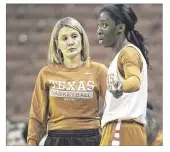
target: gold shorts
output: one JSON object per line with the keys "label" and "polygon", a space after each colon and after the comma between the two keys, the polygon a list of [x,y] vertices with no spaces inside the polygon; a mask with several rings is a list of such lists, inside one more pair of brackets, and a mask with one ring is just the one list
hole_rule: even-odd
{"label": "gold shorts", "polygon": [[117,122],[110,122],[105,125],[102,130],[102,135],[101,139],[100,146],[146,146],[147,144],[147,139],[146,132],[144,126],[143,126],[138,123],[134,121],[130,123],[124,122],[122,121],[121,123]]}

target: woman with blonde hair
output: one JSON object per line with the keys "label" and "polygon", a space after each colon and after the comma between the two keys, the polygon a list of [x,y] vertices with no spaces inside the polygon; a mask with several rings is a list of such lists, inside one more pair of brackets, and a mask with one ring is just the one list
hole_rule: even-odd
{"label": "woman with blonde hair", "polygon": [[100,141],[99,126],[100,128],[100,118],[98,114],[98,102],[99,96],[104,97],[105,96],[107,68],[102,64],[90,60],[89,55],[89,44],[87,36],[83,28],[78,21],[70,17],[66,17],[59,20],[54,27],[51,37],[48,54],[48,60],[49,64],[41,69],[38,75],[33,93],[31,106],[30,110],[28,130],[27,143],[29,145],[38,145],[44,134],[48,131],[48,135],[44,145],[47,146],[58,146],[62,145],[67,146],[71,145],[76,146],[99,145]]}

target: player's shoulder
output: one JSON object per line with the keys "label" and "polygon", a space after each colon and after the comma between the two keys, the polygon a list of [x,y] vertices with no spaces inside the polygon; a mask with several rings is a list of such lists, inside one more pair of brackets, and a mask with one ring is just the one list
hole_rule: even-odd
{"label": "player's shoulder", "polygon": [[100,69],[108,69],[103,63],[95,62],[97,61],[90,60],[90,65],[95,68]]}
{"label": "player's shoulder", "polygon": [[47,66],[44,66],[40,68],[39,73],[40,74],[44,74],[47,70]]}
{"label": "player's shoulder", "polygon": [[46,74],[51,71],[52,72],[53,71],[57,71],[55,70],[59,69],[59,65],[57,64],[48,64],[44,66],[40,69],[39,74]]}
{"label": "player's shoulder", "polygon": [[47,71],[57,71],[62,69],[63,67],[61,64],[51,63],[44,67],[44,69],[45,67]]}
{"label": "player's shoulder", "polygon": [[128,46],[123,48],[121,52],[120,51],[120,56],[139,56],[140,58],[140,54],[138,50],[140,49],[136,49],[138,48],[132,45],[130,45]]}

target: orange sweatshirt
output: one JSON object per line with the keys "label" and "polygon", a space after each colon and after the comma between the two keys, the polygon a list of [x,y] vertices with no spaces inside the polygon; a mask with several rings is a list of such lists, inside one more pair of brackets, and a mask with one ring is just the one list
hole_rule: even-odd
{"label": "orange sweatshirt", "polygon": [[31,106],[30,111],[29,119],[28,134],[27,141],[28,145],[38,145],[43,136],[46,132],[48,127],[48,130],[75,130],[92,129],[99,128],[100,124],[100,120],[98,114],[98,100],[99,96],[105,98],[107,68],[103,65],[96,62],[90,60],[86,60],[86,62],[79,67],[71,69],[67,68],[63,65],[54,64],[50,64],[42,68],[39,73],[36,81],[35,88],[33,93]]}

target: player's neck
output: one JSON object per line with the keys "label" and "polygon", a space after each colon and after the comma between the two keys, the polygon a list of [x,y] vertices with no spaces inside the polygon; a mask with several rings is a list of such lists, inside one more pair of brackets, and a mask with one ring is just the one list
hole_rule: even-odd
{"label": "player's neck", "polygon": [[116,45],[113,47],[111,48],[114,50],[117,52],[118,52],[124,47],[129,44],[129,41],[123,36],[124,37],[120,37],[117,41]]}
{"label": "player's neck", "polygon": [[64,61],[64,65],[68,68],[75,68],[80,66],[81,64],[82,66],[83,61],[81,60],[81,56],[77,56],[74,58],[65,58]]}

